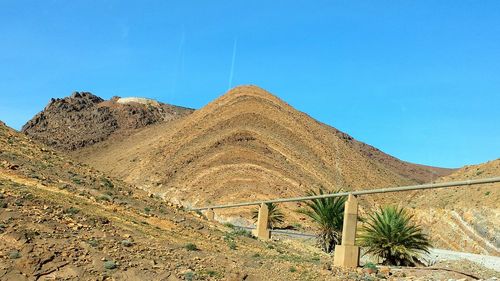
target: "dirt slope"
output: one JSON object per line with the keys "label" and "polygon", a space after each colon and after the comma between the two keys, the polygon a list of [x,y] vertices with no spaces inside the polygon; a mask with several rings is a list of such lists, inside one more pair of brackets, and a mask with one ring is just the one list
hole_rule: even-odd
{"label": "dirt slope", "polygon": [[[489,255],[500,256],[500,183],[475,186],[431,190],[415,193],[415,199],[411,205],[415,210],[416,217],[425,224],[433,227],[429,227],[429,231],[435,242],[435,246],[447,249]],[[451,175],[439,179],[439,181],[455,181],[471,179],[494,177],[500,176],[500,158],[483,164],[463,167]]]}
{"label": "dirt slope", "polygon": [[[0,123],[0,280],[261,280],[262,275],[274,280],[329,280],[333,277],[331,271],[323,270],[323,263],[331,264],[331,259],[311,245],[296,245],[292,242],[275,242],[263,243],[249,237],[245,234],[217,224],[209,223],[199,215],[163,201],[85,165],[76,163],[53,150],[39,145],[26,137]],[[199,250],[185,246],[192,242]]]}
{"label": "dirt slope", "polygon": [[22,131],[34,139],[52,147],[64,150],[72,150],[91,145],[106,139],[114,133],[123,133],[128,130],[140,128],[159,122],[164,122],[176,119],[191,113],[192,109],[163,104],[156,101],[138,98],[123,98],[115,97],[108,102],[88,92],[75,92],[71,96],[60,99],[52,99],[45,109],[39,113],[23,126]]}
{"label": "dirt slope", "polygon": [[[90,148],[77,151],[76,157],[142,188],[174,201],[189,205],[195,205],[303,195],[306,190],[320,185],[332,189],[343,187],[347,189],[385,187],[418,182],[424,178],[433,178],[447,171],[406,163],[382,153],[374,148],[356,141],[347,135],[319,122],[296,110],[278,98],[260,88],[253,86],[242,86],[234,89],[192,114],[168,124],[159,124],[145,128],[125,139],[109,141]],[[411,199],[398,197],[399,200]]]}
{"label": "dirt slope", "polygon": [[[358,141],[349,136],[346,137],[351,140],[351,144],[367,157],[375,160],[391,170],[402,176],[413,180],[418,183],[426,183],[431,182],[441,177],[448,175],[456,169],[442,168],[429,166],[411,163],[410,162],[402,161],[394,157],[383,152],[376,148],[364,143]],[[343,133],[337,130],[341,135]]]}

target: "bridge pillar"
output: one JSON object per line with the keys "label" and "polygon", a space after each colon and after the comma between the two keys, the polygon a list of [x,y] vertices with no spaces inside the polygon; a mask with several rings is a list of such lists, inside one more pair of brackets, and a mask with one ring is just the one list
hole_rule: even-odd
{"label": "bridge pillar", "polygon": [[214,209],[208,209],[205,213],[206,218],[210,221],[215,221],[215,214],[213,210]]}
{"label": "bridge pillar", "polygon": [[354,195],[350,194],[347,201],[345,205],[342,237],[342,241],[341,245],[336,245],[334,255],[334,266],[342,267],[347,268],[353,268],[358,267],[359,263],[360,250],[358,246],[355,245],[356,233],[357,221],[358,207],[358,203],[357,199]]}
{"label": "bridge pillar", "polygon": [[258,219],[256,229],[252,231],[253,235],[262,240],[269,240],[270,238],[270,232],[268,228],[268,218],[269,210],[267,204],[263,203],[260,206],[258,215]]}

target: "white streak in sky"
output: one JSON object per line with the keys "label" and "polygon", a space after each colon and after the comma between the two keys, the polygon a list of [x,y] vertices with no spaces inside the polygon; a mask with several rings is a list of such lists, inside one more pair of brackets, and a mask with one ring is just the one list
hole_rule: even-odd
{"label": "white streak in sky", "polygon": [[235,59],[236,55],[237,42],[237,38],[235,38],[234,41],[232,57],[231,67],[230,72],[228,86],[228,90],[231,89],[234,72]]}

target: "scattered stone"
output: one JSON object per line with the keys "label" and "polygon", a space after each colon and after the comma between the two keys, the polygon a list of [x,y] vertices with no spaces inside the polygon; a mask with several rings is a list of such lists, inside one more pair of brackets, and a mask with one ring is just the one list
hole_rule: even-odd
{"label": "scattered stone", "polygon": [[125,247],[129,247],[133,246],[133,242],[132,241],[127,239],[128,240],[123,240],[121,241],[121,245]]}

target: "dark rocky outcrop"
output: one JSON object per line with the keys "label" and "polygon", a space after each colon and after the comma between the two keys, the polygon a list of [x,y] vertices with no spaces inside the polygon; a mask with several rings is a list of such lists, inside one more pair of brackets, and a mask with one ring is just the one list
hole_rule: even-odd
{"label": "dark rocky outcrop", "polygon": [[107,101],[88,92],[74,92],[71,96],[60,99],[51,99],[48,105],[39,113],[23,126],[22,131],[31,137],[49,146],[64,150],[73,150],[100,142],[106,139],[112,134],[119,131],[141,128],[154,123],[176,119],[190,114],[193,110],[186,108],[160,103],[153,100],[139,99],[122,99],[116,96]]}

